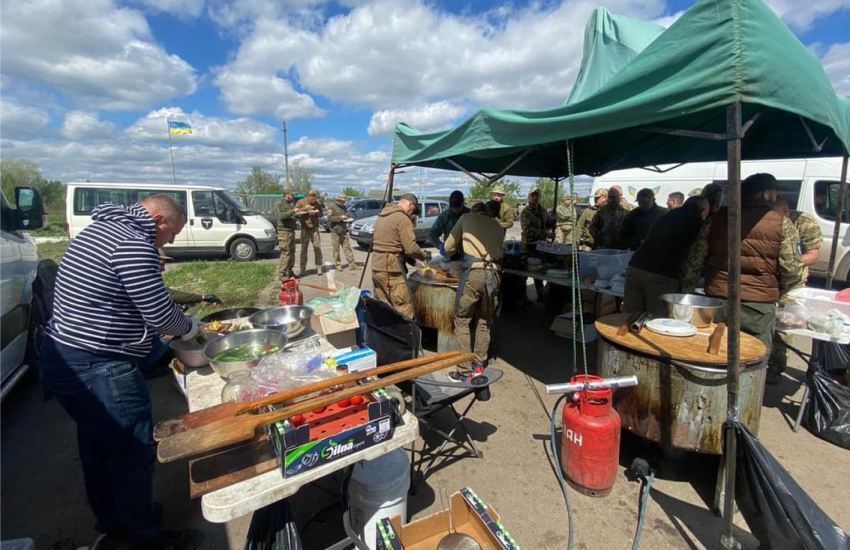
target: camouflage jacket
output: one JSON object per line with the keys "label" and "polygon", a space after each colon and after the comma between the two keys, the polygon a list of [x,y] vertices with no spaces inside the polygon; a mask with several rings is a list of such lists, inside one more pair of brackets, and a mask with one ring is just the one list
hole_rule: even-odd
{"label": "camouflage jacket", "polygon": [[323,214],[323,204],[316,199],[313,203],[308,196],[296,202],[294,209],[296,215],[300,221],[302,229],[317,229],[319,224],[319,219]]}
{"label": "camouflage jacket", "polygon": [[[798,248],[800,238],[792,221],[786,218],[782,222],[781,234],[782,233],[778,257],[778,277],[780,295],[785,295],[788,291],[803,285],[803,268]],[[694,245],[691,250],[684,271],[684,276],[682,280],[682,292],[688,293],[693,292],[702,275],[709,248],[709,235],[711,224],[710,216],[705,222]]]}
{"label": "camouflage jacket", "polygon": [[607,204],[599,209],[597,213],[593,218],[590,224],[589,229],[594,241],[594,248],[601,249],[614,248],[618,245],[620,230],[627,212],[621,205],[613,206]]}
{"label": "camouflage jacket", "polygon": [[500,203],[500,211],[498,219],[501,226],[507,230],[513,226],[515,219],[515,215],[513,209],[505,202]]}
{"label": "camouflage jacket", "polygon": [[546,223],[547,217],[546,212],[542,205],[538,204],[536,207],[528,206],[522,211],[521,216],[522,244],[527,246],[546,238]]}
{"label": "camouflage jacket", "polygon": [[577,230],[579,233],[579,242],[581,245],[589,247],[593,245],[593,238],[589,230],[591,222],[598,211],[598,207],[592,206],[583,211],[576,224]]}
{"label": "camouflage jacket", "polygon": [[287,202],[283,197],[275,207],[274,214],[277,224],[277,230],[293,230],[297,229],[297,225],[294,210],[294,204]]}
{"label": "camouflage jacket", "polygon": [[576,219],[576,212],[574,207],[561,204],[556,207],[556,225],[559,227],[573,225]]}
{"label": "camouflage jacket", "polygon": [[791,216],[791,220],[796,228],[800,238],[800,246],[803,254],[804,253],[823,247],[823,239],[822,232],[816,220],[811,216],[805,213],[797,211],[792,211]]}
{"label": "camouflage jacket", "polygon": [[331,232],[343,235],[347,232],[347,225],[344,220],[349,217],[345,208],[340,206],[335,202],[327,208],[327,218]]}

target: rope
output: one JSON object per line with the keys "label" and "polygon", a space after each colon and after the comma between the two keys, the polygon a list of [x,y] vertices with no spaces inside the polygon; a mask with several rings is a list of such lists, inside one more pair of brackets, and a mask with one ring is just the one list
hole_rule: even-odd
{"label": "rope", "polygon": [[[571,252],[572,282],[571,288],[573,331],[573,365],[577,365],[578,355],[576,332],[580,333],[581,343],[581,349],[582,369],[584,374],[588,376],[587,359],[581,291],[581,283],[579,265],[579,237],[574,215],[574,228],[572,232],[572,248]],[[573,159],[573,142],[568,140],[566,152],[570,194],[571,197],[575,195],[575,181]],[[575,205],[571,206],[575,214]],[[578,327],[575,326],[578,319]]]}

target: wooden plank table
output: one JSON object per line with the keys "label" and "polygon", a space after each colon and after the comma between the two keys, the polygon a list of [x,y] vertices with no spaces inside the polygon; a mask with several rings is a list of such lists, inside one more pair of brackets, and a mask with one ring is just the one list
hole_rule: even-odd
{"label": "wooden plank table", "polygon": [[[370,460],[414,442],[418,434],[418,421],[409,411],[405,411],[392,438],[294,477],[284,479],[279,467],[221,489],[206,494],[201,497],[203,517],[212,523],[223,523],[248,514],[293,495],[303,486],[362,460]],[[225,381],[209,367],[191,369],[185,377],[187,398],[190,411],[195,411],[221,403],[220,397]],[[321,348],[323,352],[332,352],[336,350],[322,337]]]}

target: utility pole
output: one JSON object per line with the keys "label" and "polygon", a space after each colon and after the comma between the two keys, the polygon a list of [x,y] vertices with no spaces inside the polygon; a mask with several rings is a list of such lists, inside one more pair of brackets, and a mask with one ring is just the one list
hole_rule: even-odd
{"label": "utility pole", "polygon": [[284,146],[285,168],[285,192],[291,192],[291,185],[289,168],[288,157],[288,144],[287,127],[287,123],[283,119],[282,124],[284,139]]}

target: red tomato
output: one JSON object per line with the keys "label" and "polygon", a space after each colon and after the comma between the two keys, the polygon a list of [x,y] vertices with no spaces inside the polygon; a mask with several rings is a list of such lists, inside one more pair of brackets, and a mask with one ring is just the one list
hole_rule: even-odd
{"label": "red tomato", "polygon": [[319,407],[315,409],[312,410],[313,414],[319,414],[323,413],[326,409],[326,407]]}
{"label": "red tomato", "polygon": [[362,404],[365,400],[363,396],[359,395],[351,397],[351,404],[354,405],[358,405]]}
{"label": "red tomato", "polygon": [[290,418],[289,420],[292,425],[297,427],[303,424],[305,421],[303,414],[297,414]]}
{"label": "red tomato", "polygon": [[343,408],[350,406],[352,402],[352,399],[348,398],[340,400],[336,403],[338,407]]}

